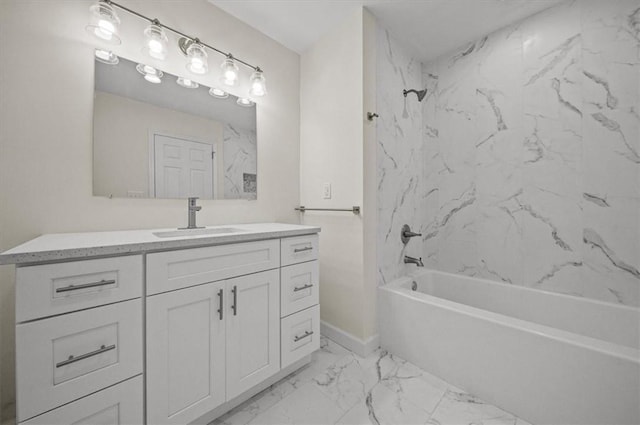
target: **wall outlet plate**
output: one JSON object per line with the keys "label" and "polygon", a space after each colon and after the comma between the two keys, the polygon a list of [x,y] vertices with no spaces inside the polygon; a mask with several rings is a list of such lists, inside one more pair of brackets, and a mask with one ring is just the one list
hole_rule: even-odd
{"label": "wall outlet plate", "polygon": [[331,199],[331,183],[324,183],[323,186],[323,199]]}

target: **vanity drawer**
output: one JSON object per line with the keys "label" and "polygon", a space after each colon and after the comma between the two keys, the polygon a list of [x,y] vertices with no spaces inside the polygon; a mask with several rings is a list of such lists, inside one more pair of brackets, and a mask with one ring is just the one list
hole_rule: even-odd
{"label": "vanity drawer", "polygon": [[141,255],[108,258],[21,267],[16,270],[16,321],[20,322],[98,306],[140,297],[142,293],[143,270]]}
{"label": "vanity drawer", "polygon": [[280,246],[279,240],[271,240],[198,248],[147,254],[147,294],[151,295],[192,286],[272,269],[279,267]]}
{"label": "vanity drawer", "polygon": [[138,374],[142,373],[142,308],[141,299],[137,299],[22,324],[16,325],[17,418],[20,422]]}
{"label": "vanity drawer", "polygon": [[312,235],[308,235],[286,238],[281,239],[281,265],[284,266],[318,259],[318,248],[319,238],[317,233]]}
{"label": "vanity drawer", "polygon": [[281,300],[280,304],[281,308],[281,317],[284,317],[317,304],[319,303],[319,265],[317,260],[313,261],[282,267],[281,272]]}
{"label": "vanity drawer", "polygon": [[315,306],[281,319],[281,368],[285,368],[300,359],[310,354],[320,348],[320,314],[319,305]]}
{"label": "vanity drawer", "polygon": [[133,378],[41,415],[20,424],[27,425],[57,425],[80,424],[123,425],[143,424],[143,380],[141,375]]}

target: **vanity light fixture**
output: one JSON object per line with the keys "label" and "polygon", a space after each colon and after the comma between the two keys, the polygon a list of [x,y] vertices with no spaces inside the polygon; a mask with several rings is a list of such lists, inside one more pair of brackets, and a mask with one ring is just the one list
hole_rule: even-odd
{"label": "vanity light fixture", "polygon": [[189,71],[195,74],[201,75],[208,73],[208,56],[204,48],[200,43],[198,39],[194,39],[192,43],[190,43],[186,50],[186,54],[188,59],[188,62],[186,66]]}
{"label": "vanity light fixture", "polygon": [[210,88],[209,93],[212,96],[216,98],[223,99],[225,99],[229,97],[229,94],[223,90],[218,88]]}
{"label": "vanity light fixture", "polygon": [[250,107],[254,106],[255,104],[254,102],[247,98],[238,98],[237,102],[236,103],[240,106],[249,108]]}
{"label": "vanity light fixture", "polygon": [[135,69],[143,76],[145,80],[151,83],[157,84],[161,83],[161,79],[163,75],[163,72],[151,66],[142,64],[138,64]]}
{"label": "vanity light fixture", "polygon": [[[89,32],[104,41],[120,45],[121,40],[118,34],[118,28],[120,21],[115,11],[116,8],[146,21],[150,23],[144,31],[146,38],[146,44],[143,50],[152,58],[162,60],[166,58],[168,50],[167,30],[179,36],[178,47],[187,57],[187,69],[194,74],[201,75],[208,73],[208,58],[207,49],[215,52],[225,57],[221,66],[222,74],[221,80],[226,85],[233,86],[237,84],[239,77],[239,63],[253,70],[250,79],[250,97],[260,97],[266,95],[266,80],[260,67],[251,64],[200,40],[199,38],[191,36],[161,23],[158,19],[153,19],[111,0],[99,0],[90,7],[91,15],[91,22],[86,28]],[[142,73],[148,81],[159,83],[163,73],[153,68],[157,73]],[[255,102],[248,100],[249,104],[244,106],[253,106]]]}
{"label": "vanity light fixture", "polygon": [[250,79],[250,83],[251,87],[249,92],[250,96],[255,97],[261,97],[267,94],[266,85],[266,79],[263,74],[263,73],[259,67],[252,73]]}
{"label": "vanity light fixture", "polygon": [[90,7],[90,23],[85,29],[90,33],[101,40],[111,44],[120,44],[121,40],[118,35],[118,27],[120,23],[120,20],[111,3],[102,1],[95,4]]}
{"label": "vanity light fixture", "polygon": [[158,20],[153,20],[155,21],[144,30],[144,34],[146,38],[146,45],[143,51],[151,57],[158,60],[162,60],[166,59],[167,51],[168,38],[164,30]]}
{"label": "vanity light fixture", "polygon": [[105,64],[111,65],[115,65],[119,63],[119,57],[111,51],[103,49],[95,49],[95,56],[98,61]]}
{"label": "vanity light fixture", "polygon": [[239,69],[234,60],[233,56],[229,54],[226,58],[221,65],[222,73],[221,80],[225,85],[230,86],[234,86],[238,79],[238,75]]}
{"label": "vanity light fixture", "polygon": [[199,84],[193,80],[182,77],[178,77],[176,83],[177,81],[177,84],[183,87],[191,89],[199,88]]}

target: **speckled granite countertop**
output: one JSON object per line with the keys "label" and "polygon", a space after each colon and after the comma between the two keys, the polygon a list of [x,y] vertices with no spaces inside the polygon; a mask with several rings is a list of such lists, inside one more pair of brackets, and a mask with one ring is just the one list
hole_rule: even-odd
{"label": "speckled granite countertop", "polygon": [[321,231],[320,227],[274,223],[257,223],[217,226],[210,226],[206,229],[222,228],[235,230],[233,233],[208,234],[191,236],[161,237],[156,236],[157,233],[176,231],[176,229],[163,229],[75,233],[45,234],[0,254],[0,265],[13,264],[23,264],[56,261],[82,259],[90,257],[134,254],[153,251],[188,248],[209,245],[217,245],[289,237],[316,233]]}

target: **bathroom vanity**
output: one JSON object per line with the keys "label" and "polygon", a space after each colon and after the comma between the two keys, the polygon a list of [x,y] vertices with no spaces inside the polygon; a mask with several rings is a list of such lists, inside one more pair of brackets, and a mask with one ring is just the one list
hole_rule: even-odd
{"label": "bathroom vanity", "polygon": [[208,422],[310,361],[310,354],[319,348],[318,227],[269,223],[206,228],[192,231],[156,230],[44,235],[0,255],[0,264],[16,264],[16,330],[17,422],[23,424],[101,423],[118,424],[180,424]]}

